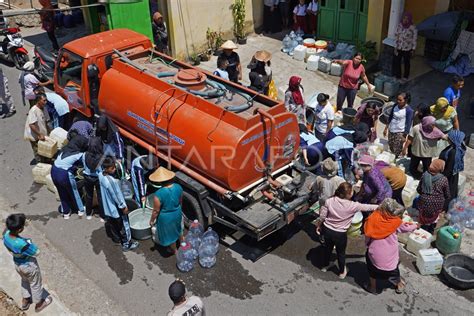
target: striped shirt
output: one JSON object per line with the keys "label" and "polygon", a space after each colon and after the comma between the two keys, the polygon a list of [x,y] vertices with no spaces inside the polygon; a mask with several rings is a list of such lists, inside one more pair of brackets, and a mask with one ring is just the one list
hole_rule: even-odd
{"label": "striped shirt", "polygon": [[118,180],[109,175],[104,175],[103,173],[99,173],[98,177],[99,177],[101,195],[104,214],[109,217],[115,218],[119,218],[122,213],[120,210],[126,207],[125,199],[121,190],[119,184]]}
{"label": "striped shirt", "polygon": [[10,231],[8,230],[4,233],[3,239],[4,245],[11,254],[12,254],[15,264],[20,265],[28,262],[39,253],[38,247],[29,239],[24,238],[19,236],[14,236],[10,235]]}

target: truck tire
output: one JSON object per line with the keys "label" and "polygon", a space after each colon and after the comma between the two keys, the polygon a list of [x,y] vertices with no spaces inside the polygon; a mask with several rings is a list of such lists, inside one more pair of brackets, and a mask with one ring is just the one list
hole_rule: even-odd
{"label": "truck tire", "polygon": [[184,224],[186,228],[189,228],[190,223],[194,220],[197,219],[202,226],[205,227],[203,216],[202,209],[198,201],[194,196],[187,192],[183,191],[182,205],[183,217]]}

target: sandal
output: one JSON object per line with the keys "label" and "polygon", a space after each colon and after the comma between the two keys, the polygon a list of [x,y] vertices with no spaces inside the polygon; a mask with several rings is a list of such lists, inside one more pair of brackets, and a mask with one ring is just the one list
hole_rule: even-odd
{"label": "sandal", "polygon": [[31,298],[28,298],[28,302],[26,304],[22,304],[22,306],[20,308],[21,311],[25,311],[28,310],[32,302]]}
{"label": "sandal", "polygon": [[376,295],[378,294],[376,290],[374,290],[372,291],[368,283],[365,283],[362,287],[365,291],[371,294]]}
{"label": "sandal", "polygon": [[401,294],[404,293],[406,285],[406,283],[402,278],[401,281],[397,285],[395,291],[397,294]]}
{"label": "sandal", "polygon": [[45,309],[45,308],[51,304],[53,299],[52,298],[51,296],[48,296],[43,302],[39,307],[35,307],[35,312],[38,313]]}

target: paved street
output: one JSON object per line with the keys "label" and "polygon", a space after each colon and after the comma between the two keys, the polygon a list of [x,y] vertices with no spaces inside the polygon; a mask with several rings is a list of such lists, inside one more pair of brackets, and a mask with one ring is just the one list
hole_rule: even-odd
{"label": "paved street", "polygon": [[203,298],[209,315],[244,315],[265,314],[284,315],[333,314],[378,315],[392,313],[398,314],[469,315],[474,308],[474,290],[462,292],[449,289],[435,276],[424,277],[418,274],[414,265],[415,258],[401,250],[402,274],[408,282],[406,294],[397,295],[391,288],[376,297],[366,293],[359,286],[368,278],[364,258],[365,248],[362,237],[351,239],[347,253],[349,274],[346,280],[339,280],[334,271],[322,273],[317,267],[322,253],[309,218],[301,217],[285,232],[271,237],[257,245],[247,239],[237,243],[228,237],[224,239],[229,245],[221,245],[216,266],[208,271],[198,267],[186,275],[177,271],[174,257],[165,258],[154,247],[151,240],[142,242],[138,251],[124,253],[106,237],[104,226],[97,218],[90,221],[73,216],[67,222],[61,218],[57,210],[59,205],[53,194],[44,187],[33,183],[29,162],[32,158],[31,146],[23,140],[23,131],[27,110],[21,103],[18,71],[8,66],[2,65],[4,72],[8,77],[11,91],[16,102],[18,113],[13,117],[0,121],[1,144],[0,149],[1,168],[0,173],[0,210],[8,212],[24,212],[32,220],[33,228],[31,237],[45,247],[39,259],[47,288],[52,289],[72,312],[91,314],[101,313],[118,314],[163,315],[172,305],[168,297],[168,286],[177,276],[184,280],[189,291]]}

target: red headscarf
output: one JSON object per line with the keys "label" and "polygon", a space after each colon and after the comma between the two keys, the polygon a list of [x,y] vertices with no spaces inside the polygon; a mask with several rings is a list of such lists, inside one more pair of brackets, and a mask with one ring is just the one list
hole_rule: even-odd
{"label": "red headscarf", "polygon": [[291,76],[289,82],[289,86],[288,90],[292,92],[292,96],[294,101],[297,105],[303,105],[304,103],[303,97],[300,89],[300,85],[302,78],[297,76]]}
{"label": "red headscarf", "polygon": [[[412,24],[413,26],[413,17],[411,13],[409,12],[404,12],[401,19],[401,23],[404,28],[409,28]],[[409,21],[405,22],[404,23],[404,18],[406,17],[408,18],[407,20]]]}

